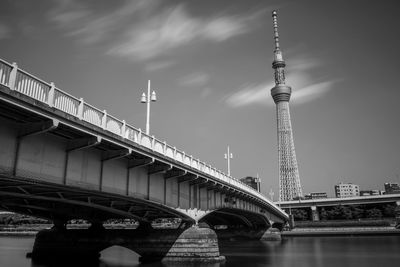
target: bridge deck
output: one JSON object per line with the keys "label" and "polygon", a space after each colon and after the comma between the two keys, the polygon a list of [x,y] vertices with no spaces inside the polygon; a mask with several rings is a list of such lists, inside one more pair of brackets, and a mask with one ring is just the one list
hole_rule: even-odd
{"label": "bridge deck", "polygon": [[364,196],[357,197],[339,198],[334,198],[316,199],[304,200],[288,201],[276,203],[282,208],[302,208],[314,206],[324,207],[325,206],[347,205],[368,204],[385,203],[396,202],[400,202],[400,194],[386,194],[388,195]]}

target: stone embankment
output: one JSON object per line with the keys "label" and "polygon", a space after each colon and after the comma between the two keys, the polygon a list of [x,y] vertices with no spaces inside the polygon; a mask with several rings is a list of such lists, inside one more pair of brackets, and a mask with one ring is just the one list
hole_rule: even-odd
{"label": "stone embankment", "polygon": [[282,234],[283,237],[302,236],[319,236],[350,235],[400,235],[400,230],[393,227],[336,227],[334,228],[323,227],[319,228],[296,228],[290,231],[283,231]]}

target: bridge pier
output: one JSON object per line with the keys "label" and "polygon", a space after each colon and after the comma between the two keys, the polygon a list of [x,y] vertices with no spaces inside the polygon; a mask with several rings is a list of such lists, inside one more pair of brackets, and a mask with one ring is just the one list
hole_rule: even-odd
{"label": "bridge pier", "polygon": [[182,229],[168,229],[158,230],[147,227],[140,227],[136,229],[120,230],[105,229],[97,224],[93,224],[89,229],[74,229],[68,230],[57,227],[40,231],[36,237],[32,253],[28,255],[34,260],[44,261],[61,260],[95,261],[99,259],[101,251],[114,245],[122,246],[132,250],[139,254],[141,262],[157,261],[170,262],[219,262],[225,260],[225,257],[220,255],[219,251],[217,235],[214,231],[208,228],[201,228],[194,226]]}
{"label": "bridge pier", "polygon": [[316,206],[311,206],[311,213],[312,221],[318,221],[320,220],[319,215],[318,207]]}

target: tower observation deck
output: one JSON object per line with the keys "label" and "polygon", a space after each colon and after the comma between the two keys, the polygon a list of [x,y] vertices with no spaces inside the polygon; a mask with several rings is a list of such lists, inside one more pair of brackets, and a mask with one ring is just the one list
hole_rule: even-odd
{"label": "tower observation deck", "polygon": [[292,200],[297,197],[302,197],[302,190],[299,175],[298,167],[295,150],[291,121],[290,117],[289,102],[292,90],[291,87],[285,84],[285,67],[286,65],[281,52],[279,42],[277,19],[277,12],[273,10],[272,14],[273,20],[275,46],[274,55],[274,60],[271,67],[274,69],[275,85],[271,90],[271,95],[276,105],[277,123],[278,147],[279,173],[279,197],[280,201],[287,201]]}

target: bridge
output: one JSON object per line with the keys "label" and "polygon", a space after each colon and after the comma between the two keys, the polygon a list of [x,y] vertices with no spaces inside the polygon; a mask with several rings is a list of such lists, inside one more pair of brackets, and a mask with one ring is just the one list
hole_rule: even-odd
{"label": "bridge", "polygon": [[399,206],[400,204],[400,194],[388,194],[386,195],[382,195],[364,196],[358,197],[336,198],[310,199],[306,200],[300,200],[286,201],[277,203],[281,208],[287,211],[291,209],[300,208],[311,208],[312,219],[315,221],[319,220],[319,212],[318,208],[326,207],[330,206],[347,205],[355,205],[372,204],[389,203],[393,203]]}
{"label": "bridge", "polygon": [[[231,235],[242,235],[260,238],[271,227],[281,229],[288,219],[288,215],[264,196],[247,185],[204,162],[140,130],[96,107],[59,89],[52,83],[46,82],[10,63],[0,59],[0,209],[51,219],[55,225],[51,231],[43,231],[37,235],[32,257],[46,257],[58,255],[98,255],[99,251],[116,243],[131,248],[140,254],[143,260],[154,259],[203,258],[207,260],[220,259],[217,243],[219,237]],[[110,218],[128,218],[139,222],[139,227],[131,232],[105,230],[101,223]],[[177,230],[154,230],[150,223],[159,218],[179,218],[181,222]],[[92,226],[86,231],[72,231],[65,228],[66,222],[72,219],[87,219]]]}

